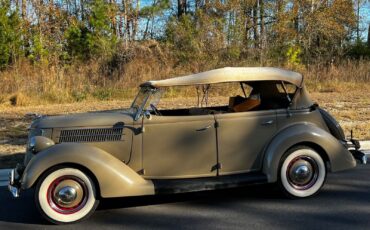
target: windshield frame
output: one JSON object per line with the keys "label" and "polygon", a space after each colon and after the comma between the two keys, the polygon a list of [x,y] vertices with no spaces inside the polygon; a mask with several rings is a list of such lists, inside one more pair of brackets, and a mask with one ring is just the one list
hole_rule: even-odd
{"label": "windshield frame", "polygon": [[[155,99],[156,100],[156,104],[158,104],[163,92],[161,89],[157,88],[150,87],[144,86],[145,87],[140,87],[140,89],[132,104],[131,105],[130,109],[132,109],[134,114],[134,119],[135,121],[139,119],[143,113],[144,110],[149,110],[151,109],[146,109],[148,102],[152,101],[152,99]],[[137,100],[142,96],[143,96],[143,100],[139,101]],[[156,94],[158,94],[158,96],[156,97],[151,97]],[[143,95],[144,93],[144,97]]]}

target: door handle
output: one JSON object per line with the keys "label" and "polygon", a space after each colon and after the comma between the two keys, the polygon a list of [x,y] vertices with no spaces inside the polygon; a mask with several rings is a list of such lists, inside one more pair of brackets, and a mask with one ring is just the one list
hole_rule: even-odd
{"label": "door handle", "polygon": [[261,125],[266,126],[271,125],[275,122],[272,120],[267,120],[269,121],[262,122]]}
{"label": "door handle", "polygon": [[204,131],[212,127],[212,125],[209,125],[203,128],[198,129],[195,131]]}

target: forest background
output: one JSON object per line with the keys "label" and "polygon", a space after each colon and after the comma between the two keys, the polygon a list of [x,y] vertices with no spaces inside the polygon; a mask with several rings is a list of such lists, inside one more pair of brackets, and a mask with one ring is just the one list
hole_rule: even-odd
{"label": "forest background", "polygon": [[[28,135],[27,130],[33,118],[30,113],[50,115],[101,110],[118,109],[128,107],[140,83],[147,80],[160,79],[194,73],[227,66],[269,66],[280,67],[300,72],[304,75],[306,84],[313,99],[335,116],[349,137],[352,129],[355,137],[364,140],[370,140],[370,1],[364,0],[168,0],[0,0],[0,168],[13,167],[23,159]],[[183,107],[196,105],[196,90],[171,89],[165,94],[159,107]],[[209,101],[216,104],[228,99],[230,92],[218,91]]]}
{"label": "forest background", "polygon": [[361,85],[370,81],[370,3],[366,0],[188,0],[0,0],[0,104],[21,106],[25,105],[120,99],[131,98],[136,91],[139,83],[151,79],[159,79],[193,73],[226,66],[274,66],[295,70],[305,75],[309,89],[314,92],[327,91],[341,91],[349,85]]}

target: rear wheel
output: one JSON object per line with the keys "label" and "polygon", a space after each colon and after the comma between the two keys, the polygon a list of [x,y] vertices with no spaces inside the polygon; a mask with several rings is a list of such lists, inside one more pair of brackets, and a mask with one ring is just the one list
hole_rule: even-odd
{"label": "rear wheel", "polygon": [[98,201],[96,198],[96,189],[93,181],[83,172],[77,169],[64,167],[65,168],[58,168],[52,169],[45,173],[40,179],[37,184],[35,195],[35,203],[42,215],[49,221],[56,224],[61,224],[77,222],[86,218],[92,214],[98,205]]}
{"label": "rear wheel", "polygon": [[319,192],[324,183],[326,179],[326,169],[325,164],[321,156],[314,149],[304,146],[298,146],[289,150],[284,156],[280,164],[279,177],[279,186],[286,195],[290,197],[297,198],[302,198],[312,196]]}

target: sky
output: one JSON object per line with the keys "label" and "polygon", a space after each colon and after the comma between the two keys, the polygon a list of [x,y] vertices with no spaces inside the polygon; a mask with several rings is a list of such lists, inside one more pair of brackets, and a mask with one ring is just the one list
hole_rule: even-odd
{"label": "sky", "polygon": [[360,12],[361,18],[361,26],[363,30],[362,33],[362,38],[366,40],[369,38],[367,38],[368,34],[368,30],[370,22],[370,2],[366,3],[366,5],[365,3]]}

